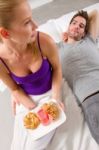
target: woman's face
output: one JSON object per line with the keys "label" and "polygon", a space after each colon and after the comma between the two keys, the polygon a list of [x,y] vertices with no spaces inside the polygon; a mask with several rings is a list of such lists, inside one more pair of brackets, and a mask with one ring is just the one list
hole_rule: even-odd
{"label": "woman's face", "polygon": [[19,4],[21,5],[18,5],[15,9],[14,14],[14,18],[10,25],[9,34],[9,36],[11,40],[17,42],[15,43],[24,44],[26,43],[27,44],[35,41],[36,33],[35,29],[37,28],[37,24],[36,26],[35,22],[33,22],[32,17],[32,11],[29,5],[26,1],[23,2]]}

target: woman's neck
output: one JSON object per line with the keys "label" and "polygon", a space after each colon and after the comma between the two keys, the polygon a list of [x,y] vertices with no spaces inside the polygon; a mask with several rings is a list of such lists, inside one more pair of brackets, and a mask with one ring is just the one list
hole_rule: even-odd
{"label": "woman's neck", "polygon": [[27,44],[22,43],[22,44],[17,43],[13,41],[8,41],[5,45],[8,50],[13,52],[19,54],[19,55],[24,53],[25,51],[26,53],[27,48]]}
{"label": "woman's neck", "polygon": [[5,59],[13,59],[11,60],[15,59],[20,60],[22,57],[27,51],[27,45],[20,45],[16,44],[13,42],[7,42],[9,41],[6,42],[1,44],[0,47],[0,56]]}
{"label": "woman's neck", "polygon": [[37,42],[35,41],[34,43],[30,44],[21,44],[23,45],[10,41],[5,41],[5,42],[1,44],[0,49],[0,57],[12,62],[15,61],[13,62],[17,61],[21,61],[22,59],[26,58],[26,54],[28,56],[31,56],[33,53],[33,48],[34,50],[36,45],[37,47]]}

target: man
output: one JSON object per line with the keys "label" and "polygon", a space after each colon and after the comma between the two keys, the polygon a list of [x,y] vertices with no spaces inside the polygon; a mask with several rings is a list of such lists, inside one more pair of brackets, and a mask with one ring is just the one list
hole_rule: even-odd
{"label": "man", "polygon": [[86,11],[81,10],[76,14],[73,17],[70,22],[67,32],[65,33],[64,34],[63,38],[64,42],[59,43],[59,53],[61,61],[63,74],[64,77],[73,91],[78,101],[81,106],[83,111],[90,130],[92,135],[98,144],[99,144],[99,51],[97,50],[96,41],[95,43],[96,38],[99,34],[99,26],[98,21],[99,15],[97,11],[95,10],[88,15]]}

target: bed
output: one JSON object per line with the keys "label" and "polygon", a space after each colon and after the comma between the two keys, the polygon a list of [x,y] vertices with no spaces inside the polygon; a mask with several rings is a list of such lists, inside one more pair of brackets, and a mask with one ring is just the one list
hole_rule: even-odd
{"label": "bed", "polygon": [[[92,137],[89,130],[87,125],[84,119],[83,113],[82,112],[76,101],[76,99],[68,85],[66,81],[64,81],[64,92],[63,90],[65,97],[65,107],[67,119],[65,123],[57,129],[56,133],[51,143],[47,149],[48,150],[99,150],[99,146],[97,145],[95,141]],[[54,39],[56,43],[60,42],[62,38],[62,32],[66,31],[66,29],[71,18],[76,11],[72,11],[74,12],[71,12],[62,16],[62,17],[56,19],[52,19],[48,21],[44,24],[39,27],[39,30],[48,34]],[[86,10],[89,12],[94,9],[97,9],[97,11],[99,7],[99,3],[97,3],[88,7],[84,8],[84,10]],[[99,43],[98,39],[99,37],[97,37],[97,45],[99,48]]]}
{"label": "bed", "polygon": [[[47,149],[48,150],[99,150],[99,147],[94,140],[90,134],[89,130],[84,119],[81,109],[79,107],[76,102],[76,99],[68,85],[66,81],[64,81],[64,91],[63,91],[66,98],[65,99],[66,113],[67,119],[65,123],[57,129],[56,133],[51,143]],[[9,94],[5,85],[0,81],[0,96],[1,100],[0,115],[1,128],[0,129],[1,136],[0,141],[0,146],[3,148],[1,149],[5,150],[7,146],[7,148],[10,149],[11,139],[12,141],[13,123],[12,114],[10,106],[10,98]],[[48,20],[45,24],[42,24],[39,28],[39,30],[49,34],[55,41],[57,43],[61,41],[61,33],[66,30],[69,21],[72,16],[76,11],[74,11],[60,17],[60,18]],[[97,3],[95,4],[83,9],[90,11],[93,9],[98,9],[99,7],[99,3]],[[98,46],[99,48],[99,44],[97,41]],[[5,106],[5,108],[3,107],[1,106]],[[98,42],[98,37],[97,40]],[[2,116],[3,113],[3,118]],[[9,98],[9,102],[8,100]]]}

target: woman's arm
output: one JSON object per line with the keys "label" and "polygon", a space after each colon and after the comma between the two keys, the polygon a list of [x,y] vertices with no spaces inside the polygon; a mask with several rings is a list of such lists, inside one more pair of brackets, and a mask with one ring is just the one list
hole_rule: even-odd
{"label": "woman's arm", "polygon": [[94,40],[95,39],[97,38],[98,35],[99,37],[99,11],[97,10],[93,10],[93,11],[89,13],[89,22],[90,20],[89,25],[89,32],[92,36]]}
{"label": "woman's arm", "polygon": [[15,98],[16,99],[17,99],[19,103],[23,104],[26,108],[30,109],[34,108],[35,105],[29,96],[16,84],[10,76],[9,74],[2,63],[1,61],[0,64],[0,78],[9,89],[11,93]]}
{"label": "woman's arm", "polygon": [[55,100],[60,100],[61,90],[62,78],[62,74],[61,67],[58,54],[58,50],[56,45],[54,41],[47,35],[42,33],[40,33],[40,40],[41,48],[43,52],[43,53],[47,58],[52,66],[53,71],[52,84],[52,98],[57,99]]}

